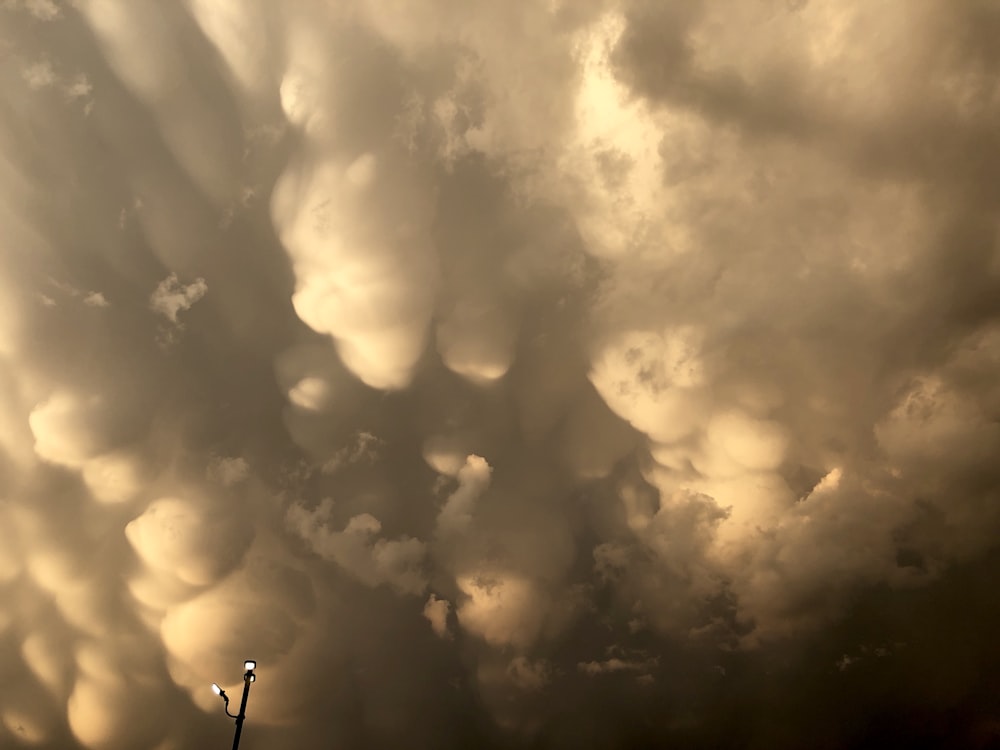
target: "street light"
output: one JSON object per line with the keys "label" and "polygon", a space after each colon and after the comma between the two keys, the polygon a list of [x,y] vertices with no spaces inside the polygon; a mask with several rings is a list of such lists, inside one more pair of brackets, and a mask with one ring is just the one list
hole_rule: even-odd
{"label": "street light", "polygon": [[244,667],[246,671],[244,675],[244,686],[239,713],[235,715],[230,713],[228,709],[229,699],[224,690],[216,683],[211,684],[212,690],[223,699],[225,704],[224,709],[227,716],[235,719],[235,724],[236,728],[232,748],[238,750],[239,743],[246,712],[246,707],[251,683],[255,681],[256,677],[253,671],[256,667],[256,660],[245,660]]}

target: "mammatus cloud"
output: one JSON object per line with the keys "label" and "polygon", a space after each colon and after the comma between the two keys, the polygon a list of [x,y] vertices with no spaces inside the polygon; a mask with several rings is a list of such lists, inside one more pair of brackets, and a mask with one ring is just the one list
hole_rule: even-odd
{"label": "mammatus cloud", "polygon": [[0,121],[0,627],[0,745],[60,748],[208,747],[228,740],[211,681],[238,689],[243,658],[260,663],[247,721],[257,743],[285,747],[800,747],[822,735],[832,747],[989,747],[996,742],[997,669],[995,580],[1000,526],[1000,293],[997,9],[984,2],[671,1],[467,2],[208,0],[155,4],[94,0],[0,1],[0,77],[7,107]]}

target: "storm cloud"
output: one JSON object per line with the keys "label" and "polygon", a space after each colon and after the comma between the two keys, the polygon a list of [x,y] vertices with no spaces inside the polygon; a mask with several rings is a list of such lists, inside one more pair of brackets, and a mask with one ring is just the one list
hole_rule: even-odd
{"label": "storm cloud", "polygon": [[526,0],[514,3],[374,0],[8,0],[0,3],[0,471],[0,745],[48,748],[224,747],[231,731],[210,683],[238,692],[243,658],[258,660],[243,745],[306,748],[950,747],[987,748],[1000,744],[1000,608],[993,593],[1000,545],[1000,8],[985,0],[842,2],[827,0]]}

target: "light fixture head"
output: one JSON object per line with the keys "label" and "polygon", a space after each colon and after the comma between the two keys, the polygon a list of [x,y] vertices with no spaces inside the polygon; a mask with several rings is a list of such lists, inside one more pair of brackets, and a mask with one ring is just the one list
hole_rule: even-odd
{"label": "light fixture head", "polygon": [[256,660],[246,660],[244,663],[244,668],[247,670],[252,670],[256,668]]}
{"label": "light fixture head", "polygon": [[222,695],[223,691],[220,686],[216,683],[212,683],[211,687],[214,693],[218,695]]}

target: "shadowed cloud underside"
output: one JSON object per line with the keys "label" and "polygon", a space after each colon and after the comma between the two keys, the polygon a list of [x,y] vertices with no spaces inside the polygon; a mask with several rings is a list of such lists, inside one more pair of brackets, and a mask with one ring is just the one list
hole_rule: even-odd
{"label": "shadowed cloud underside", "polygon": [[1000,742],[1000,610],[989,586],[1000,565],[1000,50],[1000,9],[984,0],[843,3],[820,0],[527,0],[518,3],[279,0],[8,0],[0,3],[0,520],[0,746],[99,750],[225,746],[230,732],[210,683],[238,695],[244,657],[258,659],[244,746],[313,748],[994,747]]}

